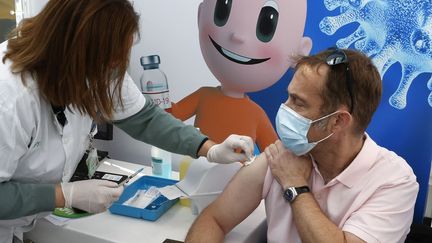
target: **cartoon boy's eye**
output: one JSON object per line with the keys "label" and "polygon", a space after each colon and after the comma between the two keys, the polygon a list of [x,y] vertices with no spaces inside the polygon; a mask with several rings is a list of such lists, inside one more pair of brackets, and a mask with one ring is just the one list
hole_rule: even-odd
{"label": "cartoon boy's eye", "polygon": [[217,26],[221,27],[225,25],[227,23],[230,13],[232,5],[232,0],[217,0],[215,8],[214,17],[214,22]]}
{"label": "cartoon boy's eye", "polygon": [[273,1],[267,1],[264,6],[261,10],[259,15],[257,24],[256,33],[258,39],[263,42],[270,42],[273,37],[277,27],[279,14],[277,8],[278,10],[277,4]]}

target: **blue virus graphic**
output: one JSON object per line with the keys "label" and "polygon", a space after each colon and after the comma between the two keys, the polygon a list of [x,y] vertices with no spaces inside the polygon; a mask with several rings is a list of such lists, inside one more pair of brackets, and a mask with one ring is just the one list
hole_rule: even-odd
{"label": "blue virus graphic", "polygon": [[[413,80],[422,73],[432,73],[432,0],[324,0],[325,7],[330,11],[340,9],[340,15],[336,16],[329,16],[322,19],[319,26],[321,31],[328,35],[333,35],[337,30],[346,25],[353,23],[359,23],[358,27],[353,33],[346,37],[338,40],[336,44],[339,48],[348,48],[353,44],[355,48],[363,52],[372,58],[375,64],[383,77],[390,67],[396,63],[400,63],[402,70],[402,77],[398,87],[389,100],[390,105],[398,109],[404,109],[407,104],[406,97]],[[432,92],[428,96],[428,103],[432,108]],[[428,89],[432,91],[432,78],[427,83]]]}

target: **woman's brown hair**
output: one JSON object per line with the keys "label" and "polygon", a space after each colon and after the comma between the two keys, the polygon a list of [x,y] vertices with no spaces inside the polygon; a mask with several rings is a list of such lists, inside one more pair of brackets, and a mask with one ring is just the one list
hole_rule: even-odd
{"label": "woman's brown hair", "polygon": [[34,17],[22,21],[19,25],[10,35],[8,46],[3,62],[10,58],[12,72],[20,74],[25,85],[24,75],[29,72],[37,82],[40,94],[50,103],[55,106],[65,106],[76,109],[82,114],[87,114],[95,119],[99,119],[98,111],[104,119],[112,118],[114,110],[114,100],[118,97],[121,103],[121,88],[128,64],[131,47],[133,43],[134,35],[138,33],[139,27],[139,18],[129,0],[50,0],[42,11]]}

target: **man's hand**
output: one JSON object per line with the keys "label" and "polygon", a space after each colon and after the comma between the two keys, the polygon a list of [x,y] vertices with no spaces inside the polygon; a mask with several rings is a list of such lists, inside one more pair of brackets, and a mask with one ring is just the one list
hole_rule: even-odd
{"label": "man's hand", "polygon": [[[237,162],[243,162],[251,158],[254,150],[254,145],[253,141],[250,137],[246,136],[234,135],[230,135],[223,143],[214,145],[208,150],[207,157],[208,161],[223,164]],[[241,150],[241,153],[236,152]]]}
{"label": "man's hand", "polygon": [[265,150],[265,154],[273,176],[279,183],[284,189],[294,186],[303,186],[308,184],[308,180],[311,173],[312,165],[311,159],[307,156],[297,156],[285,148],[280,140],[278,140],[273,144],[269,145]]}

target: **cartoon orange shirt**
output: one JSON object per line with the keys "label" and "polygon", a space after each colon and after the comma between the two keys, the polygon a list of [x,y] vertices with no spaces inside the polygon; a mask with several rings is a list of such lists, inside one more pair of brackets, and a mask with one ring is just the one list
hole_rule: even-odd
{"label": "cartoon orange shirt", "polygon": [[259,147],[260,151],[264,151],[267,146],[273,143],[277,140],[277,136],[266,114],[262,108],[246,96],[243,98],[233,98],[223,94],[220,87],[201,87],[196,91],[183,99],[177,103],[173,103],[172,108],[172,114],[177,118],[183,121],[195,115],[195,126],[200,128],[201,132],[206,135],[212,140],[217,143],[223,142],[229,135],[233,134],[246,135],[251,137]]}

